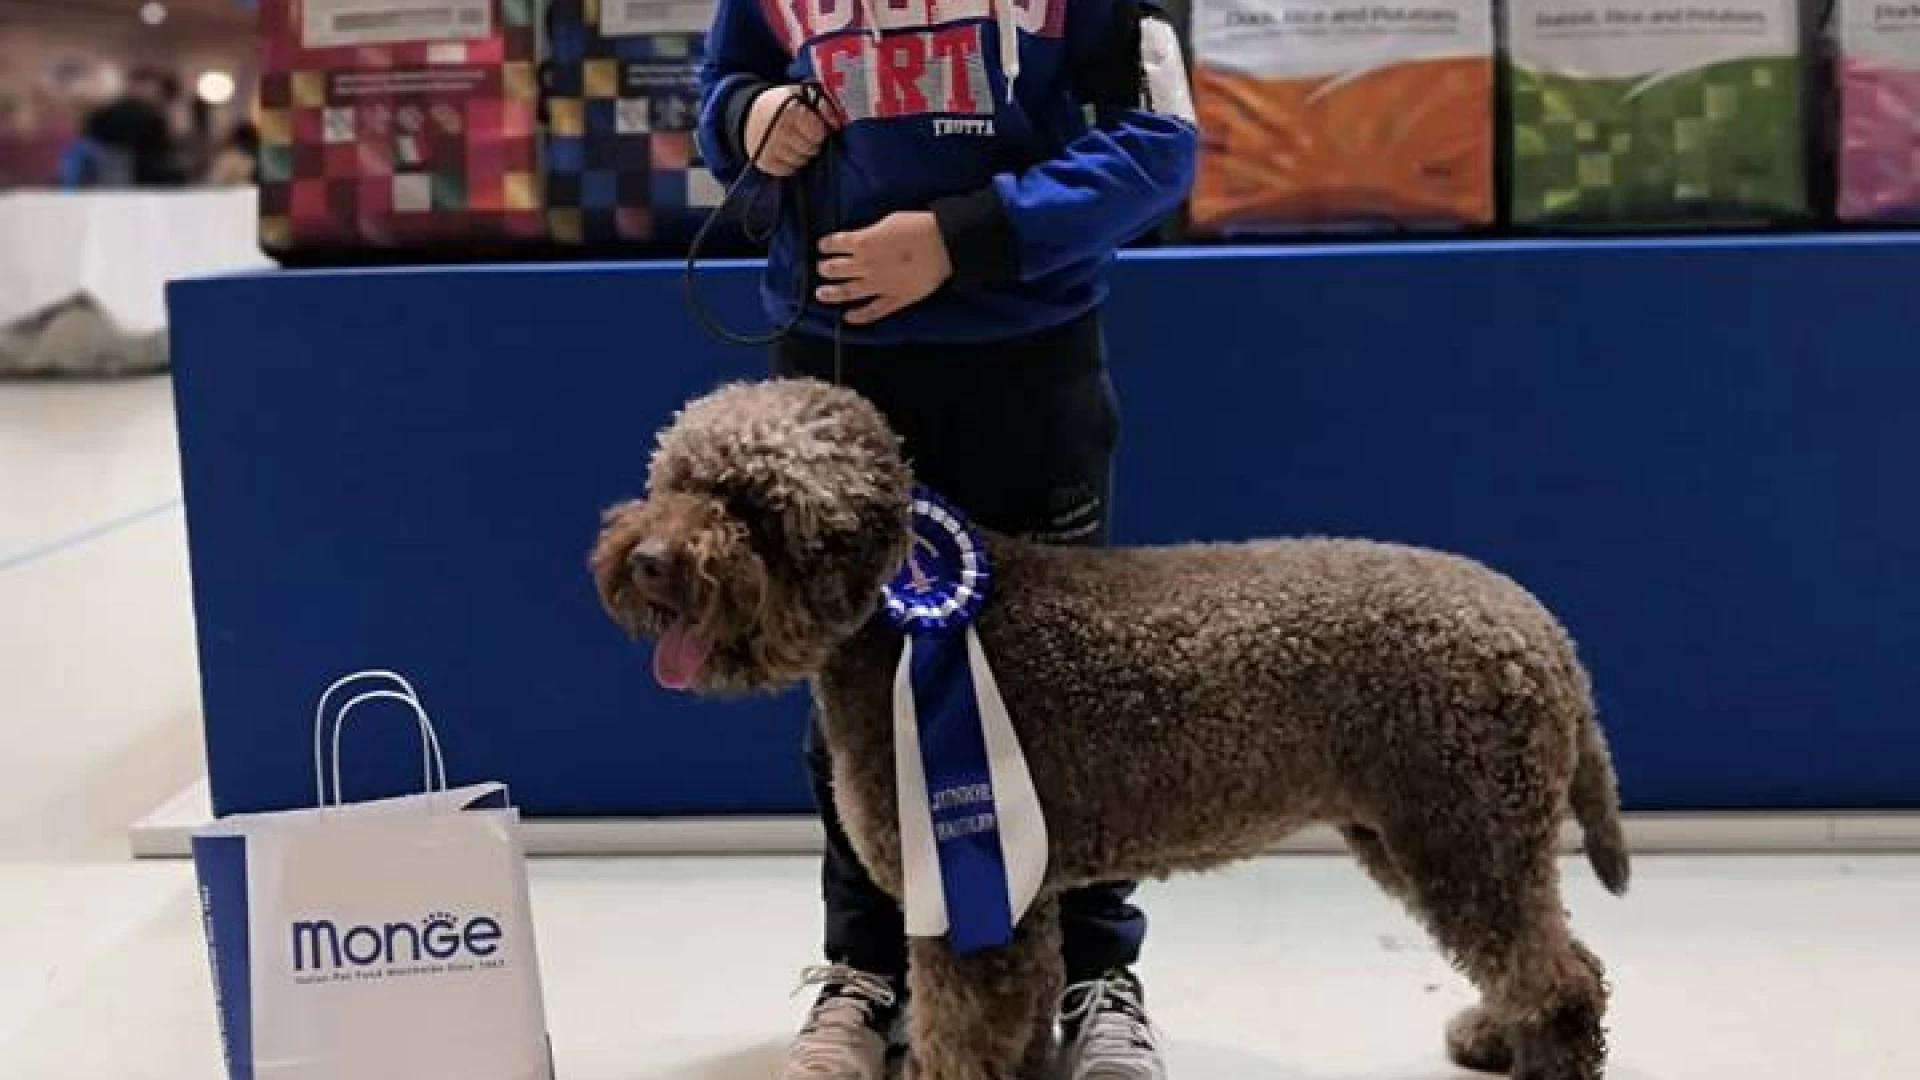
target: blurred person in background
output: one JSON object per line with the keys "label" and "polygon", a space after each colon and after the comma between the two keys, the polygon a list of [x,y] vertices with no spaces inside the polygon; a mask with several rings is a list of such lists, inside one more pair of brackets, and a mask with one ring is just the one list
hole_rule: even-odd
{"label": "blurred person in background", "polygon": [[244,186],[256,183],[259,151],[259,133],[252,124],[243,122],[234,127],[215,156],[207,172],[206,183],[215,186]]}
{"label": "blurred person in background", "polygon": [[74,140],[75,118],[68,102],[59,99],[45,87],[34,86],[11,94],[0,90],[0,189],[19,186],[45,186],[57,177],[62,151]]}
{"label": "blurred person in background", "polygon": [[177,77],[157,69],[143,68],[133,72],[123,97],[90,113],[83,126],[82,133],[62,172],[68,186],[180,186],[189,178],[182,160],[182,149],[172,124],[171,111],[181,92]]}
{"label": "blurred person in background", "polygon": [[182,169],[188,178],[204,181],[210,170],[215,157],[225,145],[215,134],[216,124],[214,107],[198,94],[192,94],[185,110],[187,121],[185,132],[175,147]]}

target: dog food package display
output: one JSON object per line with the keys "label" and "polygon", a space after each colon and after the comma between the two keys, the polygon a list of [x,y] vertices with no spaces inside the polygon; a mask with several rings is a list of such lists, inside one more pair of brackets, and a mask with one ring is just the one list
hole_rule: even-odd
{"label": "dog food package display", "polygon": [[1458,228],[1491,224],[1494,214],[1494,18],[1491,0],[1407,0],[1390,4],[1349,0],[1194,0],[1192,20],[1196,104],[1203,141],[1189,219],[1194,232],[1214,235],[1354,226]]}
{"label": "dog food package display", "polygon": [[1798,0],[1713,0],[1703,3],[1654,0],[1527,0],[1507,5],[1511,77],[1511,221],[1522,226],[1640,226],[1767,223],[1801,218],[1808,213],[1803,56]]}
{"label": "dog food package display", "polygon": [[261,0],[261,229],[263,246],[273,254],[402,248],[411,251],[500,248],[545,236],[539,193],[535,0]]}
{"label": "dog food package display", "polygon": [[551,234],[560,242],[596,246],[623,244],[684,244],[721,199],[722,190],[700,159],[693,135],[699,114],[698,68],[716,0],[551,0],[547,15],[546,114],[546,186]]}
{"label": "dog food package display", "polygon": [[1920,3],[1883,0],[1839,0],[1835,20],[1838,36],[1840,129],[1838,161],[1838,214],[1844,220],[1920,219]]}
{"label": "dog food package display", "polygon": [[[229,1080],[552,1080],[552,1066],[518,818],[499,783],[448,790],[439,740],[411,686],[393,673],[366,672],[339,681],[322,696],[314,733],[319,804],[314,809],[228,817],[195,833],[192,844]],[[358,714],[417,725],[425,748],[425,794],[368,803],[341,804],[338,765],[343,730]]]}

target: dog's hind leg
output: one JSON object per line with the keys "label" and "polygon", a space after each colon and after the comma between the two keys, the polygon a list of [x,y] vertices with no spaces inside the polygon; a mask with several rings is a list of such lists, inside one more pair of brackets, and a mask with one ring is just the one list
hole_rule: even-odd
{"label": "dog's hind leg", "polygon": [[[1456,1065],[1477,1071],[1502,1074],[1511,1068],[1512,1056],[1507,1037],[1507,1025],[1482,1004],[1464,1011],[1450,1023],[1447,1033],[1448,1056]],[[1403,902],[1415,917],[1426,923],[1426,913],[1379,832],[1369,826],[1349,825],[1339,829],[1356,860],[1386,894]]]}
{"label": "dog's hind leg", "polygon": [[1490,1007],[1484,1003],[1464,1009],[1449,1022],[1446,1032],[1446,1043],[1449,1060],[1460,1067],[1486,1073],[1507,1073],[1513,1068],[1513,1056],[1507,1023],[1497,1017]]}
{"label": "dog's hind leg", "polygon": [[[1458,1066],[1478,1071],[1502,1074],[1511,1068],[1512,1059],[1504,1025],[1484,1006],[1476,1006],[1461,1013],[1449,1026],[1447,1034],[1448,1057]],[[1355,859],[1385,893],[1403,902],[1415,917],[1426,923],[1426,913],[1404,873],[1396,863],[1379,830],[1363,825],[1346,825],[1338,829]]]}
{"label": "dog's hind leg", "polygon": [[1003,948],[962,956],[955,954],[943,940],[918,938],[910,941],[910,1046],[903,1080],[1044,1080],[1051,1068],[1055,1019],[1065,980],[1058,902],[1037,903],[1022,921],[1014,942]]}
{"label": "dog's hind leg", "polygon": [[1515,1080],[1601,1080],[1605,1062],[1604,1016],[1606,991],[1597,959],[1570,934],[1559,894],[1552,818],[1491,821],[1423,819],[1407,828],[1387,830],[1383,838],[1394,865],[1407,877],[1411,905],[1444,949],[1482,992],[1483,1003],[1457,1017],[1447,1032],[1450,1055],[1463,1067],[1510,1072]]}

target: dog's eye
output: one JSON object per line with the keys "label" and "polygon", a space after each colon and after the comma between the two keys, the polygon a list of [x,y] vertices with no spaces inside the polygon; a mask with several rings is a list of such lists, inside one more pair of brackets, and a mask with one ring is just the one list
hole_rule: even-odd
{"label": "dog's eye", "polygon": [[750,493],[735,491],[718,493],[727,516],[743,533],[749,548],[765,562],[772,562],[775,557],[788,550],[778,537],[779,515]]}

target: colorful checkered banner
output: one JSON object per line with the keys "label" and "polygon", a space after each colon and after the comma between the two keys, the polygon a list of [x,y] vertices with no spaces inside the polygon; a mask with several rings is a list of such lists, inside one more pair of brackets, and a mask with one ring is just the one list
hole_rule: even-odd
{"label": "colorful checkered banner", "polygon": [[1838,154],[1838,212],[1843,221],[1920,221],[1920,3],[1879,0],[1837,0],[1835,23],[1837,28],[1840,131]]}
{"label": "colorful checkered banner", "polygon": [[564,243],[603,246],[627,243],[684,243],[721,201],[724,192],[700,158],[693,136],[699,113],[698,71],[714,6],[713,0],[552,0],[546,14],[546,103],[545,174],[549,224],[554,238]]}
{"label": "colorful checkered banner", "polygon": [[700,159],[693,135],[699,108],[697,75],[713,0],[262,0],[261,231],[263,246],[276,253],[402,249],[427,252],[494,251],[557,242],[605,247],[685,243],[720,200],[723,191]]}
{"label": "colorful checkered banner", "polygon": [[263,66],[261,96],[261,232],[263,246],[272,251],[495,247],[544,237],[538,161],[535,0],[262,0],[260,12]]}
{"label": "colorful checkered banner", "polygon": [[1506,6],[1511,64],[1511,220],[1518,225],[1680,225],[1702,223],[1766,223],[1802,217],[1809,209],[1804,171],[1805,95],[1799,8],[1795,0],[1729,0],[1704,7],[1661,0],[1536,0]]}

